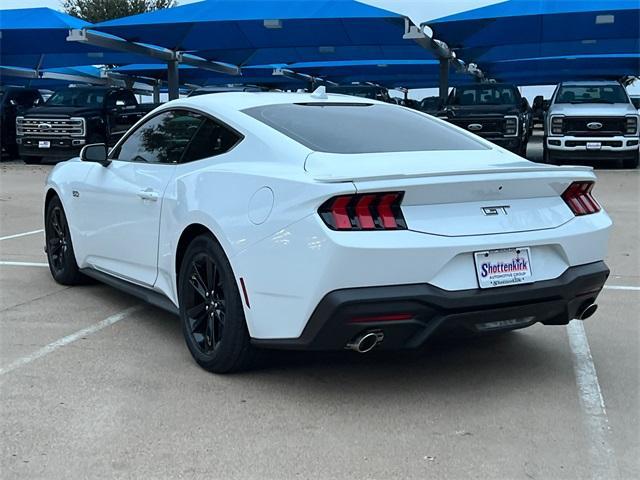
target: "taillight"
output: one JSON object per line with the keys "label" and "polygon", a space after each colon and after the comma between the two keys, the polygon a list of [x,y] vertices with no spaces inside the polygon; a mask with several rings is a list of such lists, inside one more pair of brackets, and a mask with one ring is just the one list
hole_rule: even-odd
{"label": "taillight", "polygon": [[599,212],[602,209],[591,193],[594,186],[594,182],[588,181],[578,181],[571,184],[562,195],[562,198],[576,216],[591,214]]}
{"label": "taillight", "polygon": [[404,192],[385,192],[383,193],[372,193],[349,195],[343,195],[332,198],[322,204],[318,211],[324,222],[333,230],[349,230],[353,231],[364,230],[398,230],[407,228],[400,206]]}

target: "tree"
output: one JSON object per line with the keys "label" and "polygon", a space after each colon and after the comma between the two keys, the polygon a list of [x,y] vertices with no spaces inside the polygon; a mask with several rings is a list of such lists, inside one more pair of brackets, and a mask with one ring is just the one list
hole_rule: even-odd
{"label": "tree", "polygon": [[176,0],[62,0],[63,9],[67,13],[92,23],[100,22],[132,15],[172,7],[176,5]]}

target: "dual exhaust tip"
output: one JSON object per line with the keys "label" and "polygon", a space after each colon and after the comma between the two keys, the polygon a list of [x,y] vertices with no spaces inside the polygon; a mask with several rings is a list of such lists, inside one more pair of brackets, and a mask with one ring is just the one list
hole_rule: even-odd
{"label": "dual exhaust tip", "polygon": [[583,308],[577,315],[577,319],[582,320],[584,320],[590,317],[596,312],[598,307],[596,303],[592,303]]}
{"label": "dual exhaust tip", "polygon": [[[378,329],[374,331],[368,331],[364,332],[355,338],[345,346],[345,348],[360,353],[366,353],[372,350],[384,340],[384,333]],[[580,320],[585,320],[590,317],[596,312],[598,307],[594,302],[586,306],[578,313],[576,318]]]}
{"label": "dual exhaust tip", "polygon": [[345,346],[346,349],[349,349],[359,353],[366,353],[372,350],[379,344],[384,340],[384,332],[377,330],[375,331],[368,331],[361,334],[354,339]]}

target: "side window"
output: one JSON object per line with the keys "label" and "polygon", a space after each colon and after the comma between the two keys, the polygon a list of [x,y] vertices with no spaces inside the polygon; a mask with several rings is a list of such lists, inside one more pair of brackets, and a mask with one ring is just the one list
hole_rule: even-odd
{"label": "side window", "polygon": [[208,118],[205,118],[197,133],[192,140],[183,158],[181,163],[184,163],[211,157],[225,153],[235,146],[241,138],[239,134],[224,126]]}
{"label": "side window", "polygon": [[122,144],[113,152],[111,159],[135,162],[175,164],[180,161],[191,139],[200,127],[204,117],[187,111],[171,110],[156,115],[140,126],[124,140]]}

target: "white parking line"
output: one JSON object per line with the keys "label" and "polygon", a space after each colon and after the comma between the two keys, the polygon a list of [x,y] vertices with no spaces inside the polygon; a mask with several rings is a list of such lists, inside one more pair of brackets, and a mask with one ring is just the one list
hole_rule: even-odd
{"label": "white parking line", "polygon": [[0,377],[33,361],[43,357],[56,350],[77,340],[97,332],[113,324],[142,309],[144,305],[138,305],[130,307],[99,322],[55,341],[36,351],[30,354],[15,360],[5,367],[0,367]]}
{"label": "white parking line", "polygon": [[0,261],[0,265],[5,266],[17,266],[38,267],[48,267],[48,263],[30,262],[8,261]]}
{"label": "white parking line", "polygon": [[36,230],[17,234],[1,237],[0,236],[0,241],[12,239],[35,234],[44,232],[43,228],[38,230]]}
{"label": "white parking line", "polygon": [[609,441],[611,432],[606,411],[605,405],[582,320],[573,320],[567,326],[569,341],[573,356],[573,363],[582,411],[589,441],[590,458],[592,471],[592,479],[597,480],[614,480],[618,478],[618,469],[614,451]]}
{"label": "white parking line", "polygon": [[629,286],[611,285],[606,285],[605,284],[604,289],[617,290],[639,291],[640,291],[640,287]]}

